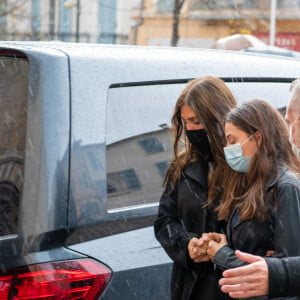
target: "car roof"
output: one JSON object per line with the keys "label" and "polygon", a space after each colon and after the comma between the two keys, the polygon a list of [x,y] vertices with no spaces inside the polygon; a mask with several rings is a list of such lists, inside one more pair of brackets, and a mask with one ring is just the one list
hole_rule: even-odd
{"label": "car roof", "polygon": [[[127,65],[136,66],[140,67],[140,62],[143,61],[143,69],[146,70],[148,66],[153,69],[153,62],[157,62],[157,68],[163,68],[169,63],[176,60],[176,64],[172,68],[173,79],[185,77],[194,73],[194,77],[198,77],[196,72],[191,73],[190,62],[199,63],[199,73],[215,76],[220,76],[220,69],[223,77],[237,76],[270,76],[279,69],[281,70],[281,76],[298,77],[298,72],[293,67],[294,58],[282,56],[270,56],[260,55],[256,53],[210,49],[171,47],[145,46],[117,45],[92,44],[80,43],[70,43],[55,41],[49,42],[0,42],[0,48],[9,48],[21,51],[29,55],[38,51],[40,54],[51,55],[57,51],[61,52],[68,56],[71,62],[78,61],[84,62],[101,60],[104,69],[106,64],[117,69],[123,68]],[[161,73],[162,78],[165,76],[171,78],[167,71]],[[153,71],[153,80],[157,79],[157,70]],[[143,81],[143,74],[137,74],[139,80]],[[232,65],[232,68],[221,68],[225,65]],[[147,73],[148,80],[151,79],[151,72]]]}

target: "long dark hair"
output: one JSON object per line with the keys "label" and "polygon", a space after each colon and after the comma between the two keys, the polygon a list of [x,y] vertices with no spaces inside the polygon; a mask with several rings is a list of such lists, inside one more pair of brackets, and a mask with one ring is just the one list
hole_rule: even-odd
{"label": "long dark hair", "polygon": [[[174,157],[166,174],[164,183],[171,182],[175,187],[183,171],[191,162],[203,159],[198,152],[188,140],[185,134],[185,129],[181,119],[181,108],[185,103],[193,110],[200,123],[202,124],[207,133],[214,161],[213,170],[209,185],[209,193],[208,197],[211,201],[215,200],[222,190],[223,182],[227,175],[232,173],[230,168],[227,164],[224,155],[223,149],[225,142],[225,136],[223,127],[226,114],[236,106],[236,101],[232,93],[225,83],[219,78],[207,76],[190,81],[182,92],[177,101],[171,121],[173,126],[174,140],[173,151],[174,149]],[[183,139],[183,148],[180,143]]]}
{"label": "long dark hair", "polygon": [[236,172],[235,176],[231,180],[231,184],[228,184],[222,196],[222,201],[218,209],[219,218],[227,220],[232,212],[234,205],[239,208],[241,220],[251,219],[255,217],[262,220],[266,219],[267,213],[265,198],[266,187],[271,175],[276,177],[275,178],[279,176],[279,167],[285,167],[292,171],[298,176],[300,171],[300,163],[293,151],[289,139],[289,134],[288,127],[283,117],[278,111],[265,101],[256,99],[244,103],[238,107],[230,111],[226,118],[226,122],[230,122],[250,136],[252,135],[256,139],[255,133],[259,132],[262,138],[261,144],[257,148],[256,152],[251,160],[250,168],[248,172],[244,174]]}

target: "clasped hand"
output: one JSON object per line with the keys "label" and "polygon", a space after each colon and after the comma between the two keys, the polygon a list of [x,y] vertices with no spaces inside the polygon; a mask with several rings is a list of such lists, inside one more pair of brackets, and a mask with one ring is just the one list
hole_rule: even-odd
{"label": "clasped hand", "polygon": [[190,257],[194,262],[198,263],[207,261],[212,260],[221,247],[228,244],[227,242],[226,235],[218,233],[205,233],[199,238],[193,238],[189,241],[188,248],[189,253]]}

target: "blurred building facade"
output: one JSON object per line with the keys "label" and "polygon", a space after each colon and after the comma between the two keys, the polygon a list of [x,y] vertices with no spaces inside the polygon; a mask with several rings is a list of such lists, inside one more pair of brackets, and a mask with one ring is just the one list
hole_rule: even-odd
{"label": "blurred building facade", "polygon": [[[42,0],[1,0],[0,5],[0,40],[58,40],[74,42],[150,45],[170,46],[173,27],[173,12],[175,0]],[[210,48],[219,38],[238,33],[247,34],[253,34],[268,44],[270,25],[270,12],[271,0],[180,0],[183,4],[180,15],[178,46]],[[275,45],[293,50],[300,51],[300,0],[277,0],[276,21],[276,34]]]}
{"label": "blurred building facade", "polygon": [[[222,37],[237,33],[248,34],[252,34],[258,37],[268,44],[269,40],[270,20],[270,12],[271,0],[185,0],[180,13],[179,36],[178,46],[209,48],[213,45],[216,40]],[[169,46],[171,40],[172,32],[174,0],[144,0],[142,9],[133,12],[133,17],[139,25],[137,35],[136,31],[131,34],[132,42],[141,45],[154,45]],[[275,45],[293,50],[300,51],[300,0],[277,0],[276,21],[276,32]]]}
{"label": "blurred building facade", "polygon": [[130,14],[131,10],[140,0],[74,0],[2,0],[0,4],[0,40],[59,40],[73,42],[78,41],[80,42],[129,44],[130,22]]}

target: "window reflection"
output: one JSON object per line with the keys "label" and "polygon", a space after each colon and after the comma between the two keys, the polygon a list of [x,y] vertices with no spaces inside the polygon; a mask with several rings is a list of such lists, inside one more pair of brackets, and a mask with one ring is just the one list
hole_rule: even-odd
{"label": "window reflection", "polygon": [[168,130],[164,129],[143,136],[133,137],[111,145],[107,146],[107,168],[108,166],[107,181],[108,207],[110,209],[141,205],[149,203],[158,202],[162,189],[162,178],[171,155],[171,138]]}
{"label": "window reflection", "polygon": [[155,164],[158,170],[158,172],[163,179],[164,177],[166,172],[169,165],[169,162],[167,161],[161,161],[163,162],[159,162]]}
{"label": "window reflection", "polygon": [[26,118],[27,112],[28,68],[28,63],[25,58],[8,57],[0,57],[0,149],[0,236],[5,235],[12,234],[17,232],[18,214],[19,203],[23,185],[24,154],[25,150]]}
{"label": "window reflection", "polygon": [[152,138],[147,138],[139,140],[138,139],[138,143],[142,148],[145,152],[147,154],[153,154],[161,152],[165,151],[164,150],[164,148],[161,142],[156,138]]}
{"label": "window reflection", "polygon": [[162,192],[162,181],[173,151],[172,146],[172,140],[169,129],[170,120],[174,107],[177,98],[185,84],[162,84],[160,85],[153,85],[116,88],[110,90],[107,105],[107,145],[106,150],[107,172],[107,201],[109,210],[116,209],[140,206],[153,203],[158,203]]}

